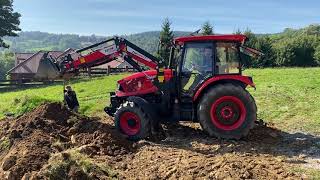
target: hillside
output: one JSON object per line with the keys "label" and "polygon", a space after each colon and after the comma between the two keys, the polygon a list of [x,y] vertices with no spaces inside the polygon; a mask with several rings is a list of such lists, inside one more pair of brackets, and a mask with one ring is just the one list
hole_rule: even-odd
{"label": "hillside", "polygon": [[[98,36],[94,35],[88,36],[82,36],[75,34],[57,34],[36,31],[24,32],[20,32],[18,37],[8,37],[4,39],[10,46],[9,51],[14,52],[35,52],[41,50],[64,50],[68,48],[73,48],[77,49],[83,47],[99,42],[111,37],[112,36]],[[314,24],[308,26],[304,28],[298,29],[286,28],[283,32],[272,34],[258,34],[254,35],[249,29],[241,33],[247,34],[250,37],[252,41],[256,41],[256,38],[260,39],[263,38],[269,38],[274,45],[280,44],[292,39],[303,36],[307,36],[307,37],[316,35],[317,37],[320,33],[320,24]],[[140,47],[151,53],[155,53],[157,49],[158,40],[160,31],[150,31],[129,35],[120,35],[123,37],[131,41],[136,44]],[[174,31],[175,37],[184,36],[190,34],[190,32],[178,31]],[[0,52],[4,50],[5,49],[0,49]],[[312,45],[316,46],[319,44],[314,44]],[[253,42],[248,44],[254,44]]]}
{"label": "hillside", "polygon": [[[41,50],[60,50],[62,51],[68,48],[73,48],[77,49],[83,47],[102,41],[110,37],[106,36],[106,37],[92,35],[90,36],[82,36],[74,34],[55,34],[43,32],[33,31],[31,32],[20,32],[18,37],[9,37],[5,38],[6,42],[11,45],[9,51],[16,52],[35,52]],[[136,34],[128,35],[121,36],[134,43],[140,47],[151,53],[155,53],[157,49],[157,45],[160,31],[151,31],[149,32],[145,32]],[[186,35],[190,32],[175,31],[174,33],[176,37]]]}

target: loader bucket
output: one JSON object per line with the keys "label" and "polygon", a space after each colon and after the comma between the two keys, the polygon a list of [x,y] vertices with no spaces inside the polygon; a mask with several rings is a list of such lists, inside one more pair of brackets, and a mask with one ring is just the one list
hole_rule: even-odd
{"label": "loader bucket", "polygon": [[59,68],[58,67],[55,63],[52,57],[48,57],[48,56],[46,53],[41,60],[40,59],[39,66],[37,72],[35,76],[35,79],[46,80],[54,80],[59,78],[60,74]]}

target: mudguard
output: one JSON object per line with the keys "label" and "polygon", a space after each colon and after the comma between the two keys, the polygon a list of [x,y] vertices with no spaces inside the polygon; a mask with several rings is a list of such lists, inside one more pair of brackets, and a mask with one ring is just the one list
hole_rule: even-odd
{"label": "mudguard", "polygon": [[130,96],[132,97],[128,97],[127,100],[128,101],[134,102],[135,103],[145,111],[149,112],[146,114],[150,114],[151,117],[152,115],[151,119],[154,119],[156,117],[155,112],[149,102],[148,102],[144,99],[140,97],[136,96]]}
{"label": "mudguard", "polygon": [[193,101],[196,101],[205,89],[210,86],[219,82],[226,81],[236,81],[241,83],[245,85],[245,87],[249,85],[254,88],[255,88],[255,84],[253,82],[252,77],[239,75],[222,75],[220,76],[216,76],[211,78],[207,80],[203,83],[200,86],[197,90],[193,97]]}

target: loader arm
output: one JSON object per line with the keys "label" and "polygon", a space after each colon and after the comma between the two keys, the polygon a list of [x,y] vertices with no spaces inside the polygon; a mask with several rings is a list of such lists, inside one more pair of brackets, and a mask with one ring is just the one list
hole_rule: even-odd
{"label": "loader arm", "polygon": [[118,58],[122,58],[136,69],[139,71],[145,70],[143,66],[146,66],[152,69],[158,69],[159,65],[163,65],[163,60],[159,59],[127,40],[123,38],[118,37],[114,37],[107,40],[78,50],[74,53],[69,54],[63,57],[61,62],[58,63],[58,67],[60,71],[61,75],[68,73],[68,74],[73,73],[82,68],[92,67],[104,64],[112,61]]}

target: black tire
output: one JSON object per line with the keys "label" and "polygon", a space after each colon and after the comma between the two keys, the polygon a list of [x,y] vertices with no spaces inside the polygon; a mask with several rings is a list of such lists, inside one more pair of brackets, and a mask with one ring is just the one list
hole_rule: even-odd
{"label": "black tire", "polygon": [[120,106],[117,110],[114,117],[115,126],[118,131],[127,136],[129,140],[137,141],[138,140],[147,138],[150,134],[151,126],[151,121],[148,115],[143,109],[132,102],[128,101],[124,103],[120,105]]}
{"label": "black tire", "polygon": [[[253,129],[255,127],[255,123],[257,120],[257,106],[253,97],[249,92],[247,92],[250,96],[250,101],[253,101],[254,105],[254,110],[253,111],[255,112],[256,116],[254,122],[252,124],[250,129]],[[245,91],[247,91],[246,89]]]}
{"label": "black tire", "polygon": [[198,114],[198,119],[203,130],[211,136],[227,139],[239,139],[247,135],[249,131],[254,125],[257,118],[257,110],[255,102],[253,98],[248,91],[241,87],[233,84],[220,84],[209,89],[202,97],[198,105],[197,116]]}

